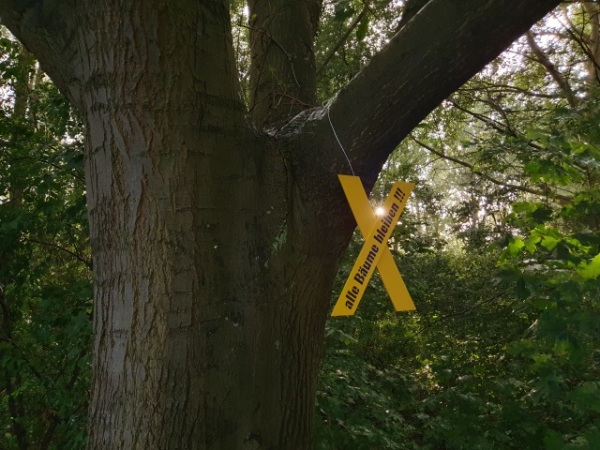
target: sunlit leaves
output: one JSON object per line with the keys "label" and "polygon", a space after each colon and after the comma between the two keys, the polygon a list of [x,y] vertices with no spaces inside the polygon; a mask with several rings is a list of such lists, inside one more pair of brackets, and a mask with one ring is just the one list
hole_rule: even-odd
{"label": "sunlit leaves", "polygon": [[585,280],[592,280],[597,279],[600,275],[600,253],[597,255],[588,262],[584,262],[580,263],[577,273]]}

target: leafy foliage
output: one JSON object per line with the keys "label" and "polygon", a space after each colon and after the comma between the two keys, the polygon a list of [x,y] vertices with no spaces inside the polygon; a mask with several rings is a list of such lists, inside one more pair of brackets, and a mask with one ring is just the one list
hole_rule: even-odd
{"label": "leafy foliage", "polygon": [[0,110],[0,211],[0,371],[0,440],[2,449],[51,448],[78,449],[83,447],[89,376],[89,354],[91,293],[90,266],[85,207],[80,126],[71,115],[70,109],[55,87],[45,79],[32,58],[13,40],[3,35],[0,41],[0,90],[5,94]]}

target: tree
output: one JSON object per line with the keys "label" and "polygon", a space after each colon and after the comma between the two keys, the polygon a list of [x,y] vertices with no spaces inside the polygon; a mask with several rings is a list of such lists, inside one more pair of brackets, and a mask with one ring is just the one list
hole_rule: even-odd
{"label": "tree", "polygon": [[219,1],[5,0],[0,5],[1,20],[40,61],[45,70],[80,113],[85,124],[87,201],[93,254],[94,300],[94,360],[88,448],[308,448],[311,444],[315,382],[331,288],[341,255],[355,226],[335,175],[349,172],[348,163],[335,138],[344,144],[352,169],[370,190],[389,153],[429,112],[559,2],[556,0],[429,1],[413,16],[359,74],[323,107],[316,106],[316,79],[313,44],[318,28],[321,2],[249,2],[251,68],[249,108],[242,101],[232,44],[228,4]]}

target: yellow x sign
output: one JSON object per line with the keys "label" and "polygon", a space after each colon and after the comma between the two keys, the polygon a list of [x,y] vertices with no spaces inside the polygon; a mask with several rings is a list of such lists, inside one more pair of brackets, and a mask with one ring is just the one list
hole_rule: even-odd
{"label": "yellow x sign", "polygon": [[390,252],[387,242],[399,218],[414,187],[413,183],[395,182],[383,206],[384,214],[379,218],[372,212],[370,203],[358,176],[338,175],[341,184],[359,228],[365,238],[365,242],[333,310],[332,316],[345,316],[354,314],[376,267],[378,268],[384,285],[389,294],[396,311],[415,310],[414,304]]}

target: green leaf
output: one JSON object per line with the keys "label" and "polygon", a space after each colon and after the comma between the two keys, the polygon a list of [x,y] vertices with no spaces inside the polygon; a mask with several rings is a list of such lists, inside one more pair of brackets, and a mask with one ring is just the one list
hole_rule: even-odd
{"label": "green leaf", "polygon": [[341,0],[336,3],[334,9],[334,17],[336,21],[343,21],[354,14],[356,10],[352,6],[350,0]]}
{"label": "green leaf", "polygon": [[356,32],[356,36],[358,41],[363,41],[367,34],[369,29],[369,17],[367,14],[366,16],[362,18],[357,27]]}
{"label": "green leaf", "polygon": [[600,383],[596,382],[586,382],[575,390],[571,395],[571,398],[576,405],[582,410],[586,412],[591,411],[598,413],[600,413]]}
{"label": "green leaf", "polygon": [[544,443],[546,450],[562,450],[564,447],[564,440],[560,434],[553,430],[548,430],[544,437]]}
{"label": "green leaf", "polygon": [[536,222],[541,223],[547,222],[552,216],[553,210],[550,208],[546,206],[542,205],[539,205],[531,214],[531,216]]}
{"label": "green leaf", "polygon": [[541,245],[541,246],[548,250],[553,250],[556,246],[560,241],[560,240],[548,235],[546,235],[542,238]]}
{"label": "green leaf", "polygon": [[536,245],[540,242],[542,238],[538,230],[533,230],[530,235],[530,236],[525,239],[525,248],[529,253],[533,253],[536,249]]}
{"label": "green leaf", "polygon": [[520,238],[512,238],[508,245],[508,250],[510,254],[515,255],[519,253],[519,252],[525,245],[524,241]]}
{"label": "green leaf", "polygon": [[590,262],[583,262],[581,263],[577,272],[583,279],[587,280],[596,279],[600,274],[600,253],[594,257]]}

